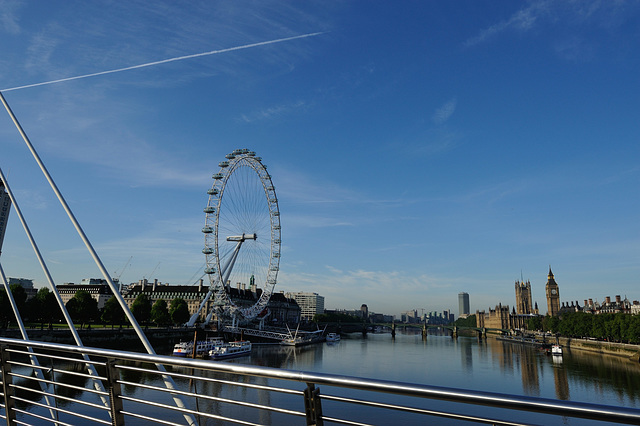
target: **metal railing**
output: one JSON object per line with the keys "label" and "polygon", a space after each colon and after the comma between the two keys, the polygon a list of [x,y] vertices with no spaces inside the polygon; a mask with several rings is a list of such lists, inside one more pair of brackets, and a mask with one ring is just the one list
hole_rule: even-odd
{"label": "metal railing", "polygon": [[[38,425],[53,424],[59,425],[94,424],[116,425],[133,424],[199,425],[214,424],[301,424],[314,425],[333,424],[356,425],[381,424],[423,424],[435,418],[437,424],[451,422],[456,424],[473,423],[504,425],[542,424],[566,424],[569,417],[611,423],[640,424],[640,410],[628,408],[420,385],[405,383],[194,359],[190,359],[4,338],[0,338],[0,365],[2,374],[0,416],[8,424]],[[166,376],[171,377],[177,386],[172,390],[165,386]],[[176,395],[186,402],[183,407],[173,403]],[[86,370],[88,363],[99,373],[97,377]],[[164,364],[166,371],[159,371],[156,364]],[[82,354],[90,356],[90,362],[83,358]],[[100,381],[103,387],[96,386],[94,381]]]}

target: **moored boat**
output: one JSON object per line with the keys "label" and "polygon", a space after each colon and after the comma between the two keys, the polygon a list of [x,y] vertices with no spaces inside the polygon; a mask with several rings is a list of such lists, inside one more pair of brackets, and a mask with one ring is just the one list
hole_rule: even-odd
{"label": "moored boat", "polygon": [[233,341],[235,342],[224,343],[215,347],[209,351],[209,358],[215,360],[237,357],[250,354],[252,349],[252,344],[248,341]]}
{"label": "moored boat", "polygon": [[329,342],[336,342],[340,341],[340,335],[336,333],[328,333],[326,337],[326,341]]}
{"label": "moored boat", "polygon": [[[204,356],[209,353],[209,351],[215,347],[224,343],[223,339],[219,337],[209,338],[205,340],[197,341],[196,345],[195,356]],[[193,349],[194,341],[188,341],[186,342],[182,341],[174,345],[173,352],[173,356],[185,357],[189,357],[193,355]]]}
{"label": "moored boat", "polygon": [[561,356],[563,353],[562,347],[559,345],[552,345],[551,350],[551,354],[553,355],[557,355]]}

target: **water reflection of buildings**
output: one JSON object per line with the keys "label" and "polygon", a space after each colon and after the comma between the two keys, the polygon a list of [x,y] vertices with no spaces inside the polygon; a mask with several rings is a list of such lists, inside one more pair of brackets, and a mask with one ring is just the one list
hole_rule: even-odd
{"label": "water reflection of buildings", "polygon": [[486,340],[491,347],[492,354],[498,358],[497,361],[503,371],[515,374],[518,366],[520,370],[523,389],[523,394],[531,396],[540,396],[540,380],[539,361],[535,351],[530,347],[521,344],[507,343],[493,339]]}
{"label": "water reflection of buildings", "polygon": [[520,367],[522,376],[523,390],[526,395],[535,396],[540,396],[540,385],[538,357],[534,351],[530,350],[531,349],[522,345],[510,345],[517,347],[519,350]]}
{"label": "water reflection of buildings", "polygon": [[604,393],[603,389],[611,387],[618,389],[620,400],[620,404],[624,405],[623,400],[627,398],[635,404],[640,398],[640,366],[626,359],[614,356],[577,351],[565,352],[564,357],[552,357],[539,352],[533,347],[516,343],[504,342],[493,339],[487,339],[487,346],[494,361],[499,364],[503,373],[513,375],[520,369],[524,394],[532,396],[541,396],[541,384],[545,379],[544,373],[551,366],[553,374],[555,397],[560,400],[571,400],[570,379],[574,385],[598,393]]}
{"label": "water reflection of buildings", "polygon": [[460,340],[456,343],[460,346],[461,361],[462,367],[465,372],[471,373],[473,370],[473,349],[471,340],[464,339]]}
{"label": "water reflection of buildings", "polygon": [[562,364],[562,357],[553,356],[553,360],[554,368],[553,367],[556,396],[558,400],[570,400],[570,396],[568,379],[566,370]]}

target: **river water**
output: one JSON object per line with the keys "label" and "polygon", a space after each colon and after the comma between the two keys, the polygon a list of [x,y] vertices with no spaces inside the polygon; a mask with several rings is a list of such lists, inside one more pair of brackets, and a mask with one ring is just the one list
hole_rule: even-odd
{"label": "river water", "polygon": [[[517,343],[500,341],[494,338],[460,337],[454,339],[446,335],[429,334],[424,341],[419,330],[407,329],[398,333],[393,340],[390,334],[345,335],[339,343],[325,343],[296,348],[273,346],[255,346],[251,356],[234,359],[229,362],[370,378],[463,389],[619,406],[640,408],[640,365],[624,358],[565,349],[562,357],[549,356],[534,347]],[[538,424],[587,424],[592,423],[581,419],[551,419],[529,413],[523,413],[527,422]],[[497,417],[491,411],[481,407],[469,406],[470,414]],[[393,417],[389,417],[376,424],[393,424]],[[442,418],[432,424],[446,424]]]}
{"label": "river water", "polygon": [[[400,328],[394,339],[390,334],[346,335],[338,343],[320,343],[302,347],[285,347],[278,345],[254,345],[251,355],[225,361],[232,363],[395,381],[425,385],[609,405],[640,408],[640,365],[623,358],[565,349],[562,358],[549,356],[535,348],[517,343],[500,341],[494,338],[460,337],[455,339],[431,329],[426,340],[422,339],[421,330]],[[486,407],[470,405],[463,406],[439,401],[418,401],[425,408],[541,425],[568,425],[603,424],[581,419],[569,419],[530,413],[511,413]],[[213,384],[197,390],[197,393],[239,400],[252,400],[236,386]],[[382,425],[398,425],[395,411],[373,413],[369,408],[355,414],[361,422]],[[241,417],[245,414],[240,407],[200,401],[199,411]],[[284,418],[275,414],[266,414],[247,420],[262,424],[293,424],[291,417]],[[422,416],[401,424],[423,424],[448,425],[466,424],[444,419]],[[124,380],[162,386],[158,379],[133,373]],[[143,389],[129,389],[126,385],[122,391],[145,400],[154,401],[156,397]],[[278,396],[269,394],[260,403],[267,405],[282,406]],[[268,386],[269,380],[253,377],[252,382]],[[287,407],[298,411],[302,410],[302,401],[295,399],[295,406]],[[382,395],[383,401],[392,403],[396,400],[393,395]],[[171,347],[157,348],[158,353],[171,353]],[[332,394],[333,389],[320,386],[322,394]],[[357,391],[347,391],[346,396],[358,397]],[[148,424],[129,419],[126,424]],[[149,415],[154,415],[152,406],[146,406]],[[302,390],[299,383],[292,383],[295,389]],[[86,383],[77,382],[75,386],[86,387]],[[207,425],[221,424],[210,420]],[[305,424],[301,417],[296,424]],[[179,416],[171,421],[183,421]],[[237,380],[230,375],[226,380]],[[186,382],[178,385],[188,387]]]}

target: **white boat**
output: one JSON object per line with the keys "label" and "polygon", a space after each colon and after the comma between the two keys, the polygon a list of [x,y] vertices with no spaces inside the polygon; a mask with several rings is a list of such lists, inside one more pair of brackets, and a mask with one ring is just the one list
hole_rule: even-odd
{"label": "white boat", "polygon": [[560,355],[560,357],[563,353],[562,347],[559,345],[552,345],[551,350],[551,354],[554,355]]}
{"label": "white boat", "polygon": [[[224,340],[219,337],[214,338],[209,338],[205,340],[199,341],[196,342],[196,347],[195,356],[203,356],[209,353],[209,351],[215,347],[215,346],[223,344]],[[174,346],[173,351],[173,356],[185,357],[189,357],[193,355],[193,341],[189,341],[185,342],[182,341]]]}
{"label": "white boat", "polygon": [[209,351],[209,358],[215,360],[237,357],[250,354],[252,349],[252,344],[248,341],[233,341],[235,342],[224,343],[214,348]]}
{"label": "white boat", "polygon": [[336,342],[340,341],[340,335],[336,333],[328,333],[326,337],[326,341],[329,342]]}

